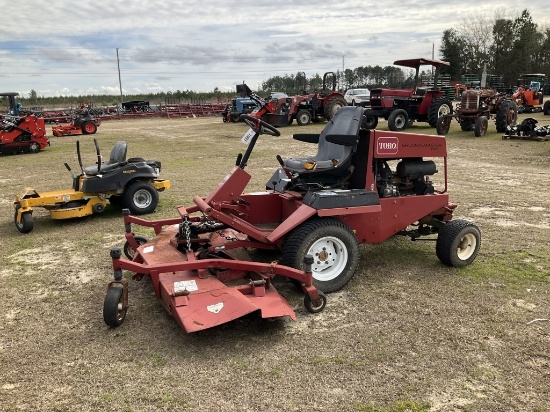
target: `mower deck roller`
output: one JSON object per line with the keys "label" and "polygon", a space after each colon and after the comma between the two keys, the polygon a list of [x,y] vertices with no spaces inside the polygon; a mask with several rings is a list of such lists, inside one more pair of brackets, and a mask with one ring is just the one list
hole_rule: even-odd
{"label": "mower deck roller", "polygon": [[[128,305],[128,283],[122,274],[123,270],[133,272],[135,280],[149,275],[162,306],[174,317],[178,325],[188,332],[211,328],[255,311],[267,318],[285,316],[295,319],[293,310],[274,288],[272,280],[276,275],[292,279],[302,287],[306,311],[317,313],[323,310],[327,302],[325,294],[341,289],[351,280],[359,264],[359,243],[380,243],[395,235],[404,235],[416,240],[422,237],[435,242],[437,257],[447,266],[465,266],[474,260],[480,247],[481,237],[479,229],[467,220],[451,220],[456,205],[449,202],[447,190],[447,157],[445,137],[361,129],[364,108],[344,106],[329,122],[321,134],[298,134],[295,139],[317,145],[317,155],[304,158],[277,159],[281,166],[267,183],[265,192],[244,193],[251,176],[244,170],[260,134],[281,135],[273,126],[247,115],[241,116],[255,134],[246,133],[242,140],[249,143],[246,152],[237,156],[236,167],[207,197],[194,196],[192,206],[178,206],[178,216],[170,219],[146,220],[125,212],[125,259],[118,248],[111,251],[114,279],[109,284],[104,304],[104,321],[114,328],[124,321]],[[276,263],[251,262],[248,248],[281,251],[281,259]],[[133,225],[144,226],[155,233],[150,239],[135,235]],[[443,182],[438,189],[431,179],[439,166],[444,168]]]}

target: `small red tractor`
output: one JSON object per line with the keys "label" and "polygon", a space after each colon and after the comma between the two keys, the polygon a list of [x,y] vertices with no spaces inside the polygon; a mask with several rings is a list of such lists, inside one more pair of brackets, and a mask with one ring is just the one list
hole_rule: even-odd
{"label": "small red tractor", "polygon": [[250,98],[257,102],[258,108],[250,114],[254,117],[258,118],[269,124],[276,126],[283,126],[290,125],[295,119],[298,125],[304,125],[324,119],[328,121],[332,118],[339,109],[347,105],[347,103],[343,95],[336,91],[336,75],[332,72],[326,72],[323,77],[323,87],[321,92],[292,96],[285,98],[274,99],[266,101],[250,90],[246,84],[237,85],[237,92]]}
{"label": "small red tractor", "polygon": [[[364,108],[348,106],[340,109],[320,134],[294,134],[295,140],[317,145],[317,155],[309,157],[284,159],[276,155],[280,167],[267,182],[265,192],[244,193],[251,176],[245,170],[261,134],[280,136],[275,127],[247,114],[241,117],[251,128],[241,139],[248,144],[245,153],[237,156],[235,167],[207,197],[194,196],[191,206],[178,206],[176,217],[159,220],[144,220],[123,210],[126,243],[124,249],[125,259],[119,247],[111,250],[114,277],[108,285],[103,308],[104,322],[114,328],[123,323],[128,309],[128,281],[122,270],[134,272],[134,279],[150,276],[157,297],[164,308],[186,332],[193,332],[216,326],[256,311],[264,318],[287,316],[295,320],[295,313],[289,304],[275,289],[273,278],[277,275],[297,282],[305,294],[304,305],[308,312],[317,313],[325,308],[328,293],[341,289],[351,280],[359,264],[360,244],[378,244],[395,235],[408,236],[412,241],[423,237],[434,241],[436,255],[444,265],[458,267],[468,265],[474,260],[480,247],[481,235],[477,226],[466,220],[452,220],[456,204],[449,202],[447,191],[447,161],[446,138],[439,136],[362,129]],[[252,261],[248,249],[281,251],[281,259],[277,262],[265,263]],[[149,228],[155,235],[150,239],[134,233],[133,225]],[[443,174],[437,185],[430,179],[443,167]]]}
{"label": "small red tractor", "polygon": [[518,89],[513,93],[512,98],[516,103],[518,107],[518,113],[531,113],[540,112],[544,109],[542,108],[544,96],[543,90],[546,80],[546,74],[522,74],[518,80]]}
{"label": "small red tractor", "polygon": [[[415,77],[413,86],[409,89],[371,89],[370,98],[371,108],[366,111],[367,120],[365,126],[372,129],[376,128],[379,116],[387,120],[389,129],[393,131],[404,131],[413,121],[427,122],[431,127],[435,127],[438,118],[443,115],[452,114],[453,110],[452,102],[446,98],[438,85],[439,76],[442,67],[449,66],[448,62],[437,60],[419,58],[395,61],[394,65],[407,67],[415,69]],[[435,68],[433,84],[430,88],[420,86],[420,66],[430,65]]]}
{"label": "small red tractor", "polygon": [[52,127],[52,134],[57,137],[75,135],[86,135],[95,134],[98,128],[102,123],[88,114],[90,113],[85,112],[77,116],[72,119],[69,125],[57,125]]}
{"label": "small red tractor", "polygon": [[454,118],[458,121],[463,131],[474,131],[474,137],[484,136],[488,129],[489,120],[494,118],[497,132],[502,133],[506,131],[507,127],[516,123],[518,114],[518,109],[517,104],[504,93],[499,93],[493,89],[483,88],[481,89],[469,89],[463,92],[461,96],[461,102],[457,104],[455,114],[452,113],[440,116],[437,121],[436,128],[438,134],[445,135],[449,132],[451,121]]}
{"label": "small red tractor", "polygon": [[20,94],[14,92],[0,93],[0,97],[3,96],[8,97],[9,105],[9,109],[8,114],[1,117],[0,122],[0,154],[32,153],[36,153],[50,145],[49,139],[46,135],[45,123],[44,119],[31,114],[23,116],[19,116],[19,107],[15,101],[15,97]]}

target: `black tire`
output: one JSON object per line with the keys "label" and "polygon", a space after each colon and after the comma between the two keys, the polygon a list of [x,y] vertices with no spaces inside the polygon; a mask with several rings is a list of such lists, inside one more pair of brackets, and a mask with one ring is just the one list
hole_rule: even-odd
{"label": "black tire", "polygon": [[377,127],[378,123],[378,117],[376,116],[370,116],[364,115],[362,119],[362,123],[361,127],[364,129],[374,129]]}
{"label": "black tire", "polygon": [[323,112],[326,120],[330,121],[335,114],[343,107],[347,106],[347,102],[343,97],[339,96],[332,96],[325,104]]}
{"label": "black tire", "polygon": [[548,100],[544,103],[543,108],[543,114],[546,115],[550,115],[550,100]]}
{"label": "black tire", "polygon": [[101,203],[96,203],[92,208],[94,213],[98,213],[97,214],[104,212],[105,208],[105,206]]}
{"label": "black tire", "polygon": [[239,121],[239,116],[241,115],[237,114],[231,114],[230,116],[231,122],[236,123]]}
{"label": "black tire", "polygon": [[407,112],[403,109],[396,109],[389,114],[388,121],[388,126],[391,131],[402,131],[406,129],[408,125],[409,121],[409,117]]}
{"label": "black tire", "polygon": [[81,125],[81,127],[82,133],[86,135],[91,134],[95,134],[97,131],[97,126],[94,122],[86,121]]}
{"label": "black tire", "polygon": [[31,141],[29,145],[29,152],[32,153],[37,153],[40,151],[40,147],[39,143],[35,142],[36,141]]}
{"label": "black tire", "polygon": [[437,134],[440,135],[446,136],[448,133],[450,129],[451,119],[453,119],[449,116],[441,116],[437,121],[436,128]]}
{"label": "black tire", "polygon": [[122,208],[122,196],[120,195],[113,195],[109,197],[109,203],[114,207],[118,208]]}
{"label": "black tire", "polygon": [[428,122],[431,127],[436,127],[438,119],[442,116],[449,115],[453,113],[453,108],[452,104],[448,99],[444,98],[438,98],[432,102],[428,110]]}
{"label": "black tire", "polygon": [[308,125],[311,121],[311,115],[309,111],[307,110],[299,110],[296,116],[296,121],[299,126]]}
{"label": "black tire", "polygon": [[436,243],[436,254],[440,261],[448,266],[457,267],[465,266],[471,263],[477,256],[481,243],[481,234],[479,228],[469,221],[457,219],[449,221],[440,229]]}
{"label": "black tire", "polygon": [[472,131],[474,122],[473,123],[472,119],[466,118],[460,120],[460,126],[462,131]]}
{"label": "black tire", "polygon": [[518,115],[518,106],[514,101],[510,100],[503,100],[497,109],[496,118],[496,130],[500,133],[504,133],[509,125],[515,125],[517,121]]}
{"label": "black tire", "polygon": [[21,218],[21,222],[17,224],[17,209],[14,215],[14,221],[15,225],[19,232],[24,233],[28,233],[32,231],[34,226],[33,221],[32,213],[30,212],[26,212],[22,213]]}
{"label": "black tire", "polygon": [[487,132],[488,126],[488,120],[486,116],[481,116],[476,119],[474,130],[474,133],[475,137],[480,137],[484,136]]}
{"label": "black tire", "polygon": [[349,227],[342,222],[334,218],[314,218],[303,223],[288,234],[283,246],[281,264],[303,270],[303,259],[307,254],[311,254],[315,260],[312,266],[313,276],[313,283],[321,292],[328,293],[336,291],[342,288],[352,279],[359,262],[359,245],[356,237]]}
{"label": "black tire", "polygon": [[311,313],[319,313],[323,311],[326,306],[327,302],[327,298],[325,294],[319,290],[318,291],[319,296],[321,300],[321,301],[319,305],[313,305],[310,296],[307,294],[305,294],[304,299],[304,305],[307,311]]}
{"label": "black tire", "polygon": [[118,327],[123,323],[126,316],[127,310],[121,308],[122,304],[123,291],[122,287],[110,287],[107,291],[104,301],[103,314],[104,322],[109,326],[114,327]]}
{"label": "black tire", "polygon": [[127,186],[122,195],[122,203],[124,208],[128,208],[132,214],[137,215],[152,213],[158,205],[159,197],[157,190],[148,182],[139,180],[131,183]]}
{"label": "black tire", "polygon": [[[128,241],[126,241],[123,248],[124,255],[130,260],[134,260],[135,252],[130,245]],[[138,245],[142,245],[146,243],[147,243],[148,239],[142,236],[137,235],[139,236],[135,236],[135,239],[138,244]]]}

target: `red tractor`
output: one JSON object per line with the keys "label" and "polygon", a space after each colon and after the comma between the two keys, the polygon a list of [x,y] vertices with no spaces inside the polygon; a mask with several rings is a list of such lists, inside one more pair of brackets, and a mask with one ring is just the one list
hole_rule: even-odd
{"label": "red tractor", "polygon": [[[324,119],[328,121],[334,116],[339,109],[347,105],[347,103],[343,95],[336,91],[336,75],[332,72],[326,72],[323,77],[323,86],[322,91],[310,94],[298,95],[285,98],[274,99],[267,101],[258,96],[248,88],[247,84],[237,85],[237,92],[247,96],[257,102],[259,108],[252,112],[253,117],[261,119],[271,125],[280,126],[291,125],[295,118],[298,125],[304,125]],[[329,89],[329,79],[331,87]]]}
{"label": "red tractor", "polygon": [[[176,217],[149,221],[124,213],[125,236],[124,259],[120,249],[111,249],[114,279],[109,283],[102,313],[106,324],[113,327],[122,325],[128,308],[128,280],[122,274],[123,269],[135,273],[134,279],[150,276],[157,297],[166,311],[174,317],[178,325],[188,332],[203,330],[257,311],[265,318],[288,316],[295,319],[295,313],[288,303],[276,290],[272,281],[275,274],[297,282],[305,294],[304,305],[309,312],[316,313],[324,309],[327,301],[326,294],[343,288],[352,278],[359,264],[360,244],[378,244],[395,235],[407,236],[413,240],[425,237],[434,241],[436,255],[444,265],[460,267],[470,264],[477,255],[481,240],[480,230],[467,220],[452,220],[456,204],[449,202],[447,191],[447,153],[445,137],[361,129],[364,108],[347,106],[340,109],[320,134],[295,134],[293,139],[316,145],[317,152],[315,156],[283,159],[277,155],[280,166],[266,184],[266,192],[246,193],[245,189],[251,178],[245,169],[261,134],[280,136],[275,127],[249,115],[241,117],[251,128],[242,139],[249,144],[245,153],[237,156],[235,167],[207,197],[194,196],[191,206],[178,206]],[[279,262],[266,263],[253,261],[248,254],[247,248],[282,252]],[[155,234],[150,239],[134,234],[133,225],[150,228]],[[439,166],[444,169],[437,185],[431,180]]]}
{"label": "red tractor", "polygon": [[43,118],[33,115],[19,116],[19,107],[15,101],[15,97],[19,95],[13,91],[8,93],[0,93],[0,96],[4,96],[8,97],[9,105],[9,110],[7,115],[0,118],[0,154],[31,153],[36,153],[50,145],[49,139],[46,134],[45,122]]}
{"label": "red tractor", "polygon": [[512,96],[512,98],[516,103],[518,107],[518,113],[534,113],[543,111],[543,102],[544,96],[543,89],[545,85],[546,78],[546,74],[522,74],[518,80],[518,88]]}
{"label": "red tractor", "polygon": [[[404,131],[413,121],[428,122],[431,127],[435,127],[439,117],[453,112],[452,102],[446,98],[438,86],[438,82],[440,71],[443,66],[449,66],[448,62],[437,60],[419,58],[417,59],[401,60],[395,61],[394,65],[414,68],[416,72],[413,86],[409,89],[371,89],[370,99],[371,107],[366,113],[366,127],[373,129],[377,126],[379,116],[387,120],[389,129],[393,131]],[[432,87],[428,88],[419,86],[419,68],[424,65],[429,65],[435,68],[435,72]]]}

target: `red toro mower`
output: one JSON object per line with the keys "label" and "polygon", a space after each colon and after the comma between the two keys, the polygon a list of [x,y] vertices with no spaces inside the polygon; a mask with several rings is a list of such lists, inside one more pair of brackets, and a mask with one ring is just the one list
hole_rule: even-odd
{"label": "red toro mower", "polygon": [[52,128],[52,134],[57,137],[73,135],[82,135],[95,134],[98,128],[101,124],[100,120],[95,119],[88,114],[84,114],[76,117],[72,119],[69,125],[57,125]]}
{"label": "red toro mower", "polygon": [[[148,221],[125,213],[125,259],[117,248],[111,250],[114,278],[109,284],[104,302],[103,315],[106,324],[115,328],[123,323],[128,309],[128,281],[123,275],[123,270],[134,272],[134,279],[150,276],[157,297],[165,309],[186,332],[193,332],[216,326],[256,311],[264,318],[288,316],[295,320],[295,313],[283,297],[278,294],[272,282],[275,275],[289,278],[300,284],[305,295],[304,304],[309,312],[316,313],[324,310],[327,300],[325,293],[339,290],[351,280],[359,264],[359,243],[380,243],[395,235],[409,236],[413,240],[426,236],[435,241],[436,256],[447,266],[463,266],[472,262],[478,254],[481,238],[479,228],[465,220],[451,220],[456,204],[450,203],[447,192],[447,154],[445,137],[363,129],[363,107],[342,107],[319,134],[296,134],[293,139],[317,145],[317,155],[305,158],[277,159],[281,166],[268,181],[266,192],[244,193],[251,176],[244,170],[260,135],[280,136],[276,128],[247,114],[241,117],[251,128],[243,138],[248,144],[246,153],[237,155],[236,166],[207,197],[194,197],[192,206],[178,206],[178,217]],[[281,251],[280,262],[266,263],[251,261],[247,248]],[[151,228],[155,235],[150,240],[134,234],[132,224]],[[436,160],[444,168],[443,183],[436,189],[430,177],[437,172]]]}

